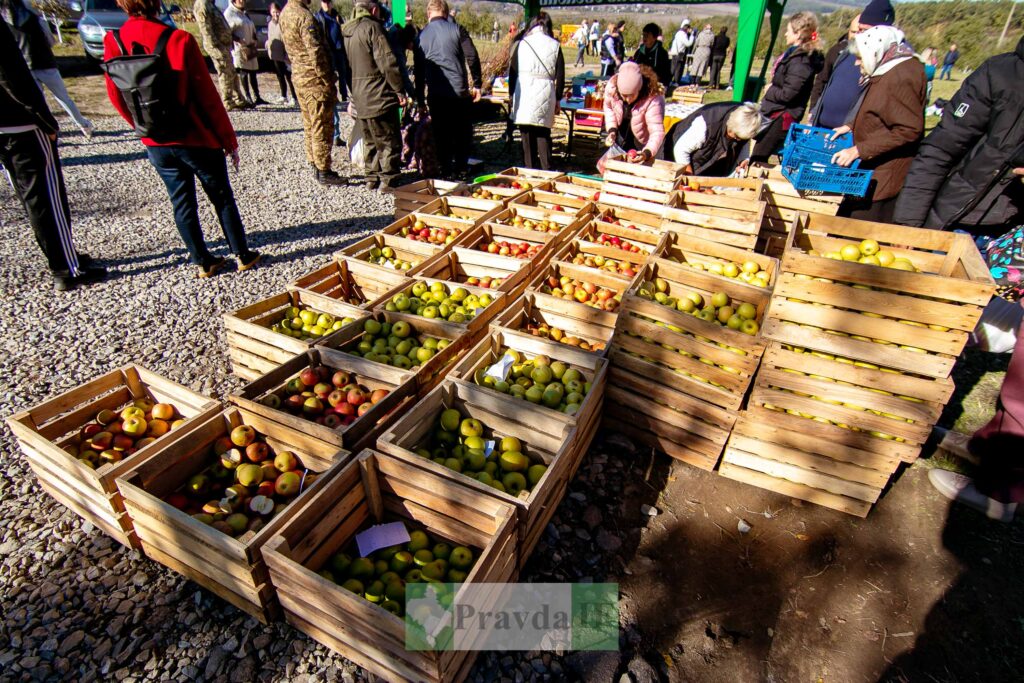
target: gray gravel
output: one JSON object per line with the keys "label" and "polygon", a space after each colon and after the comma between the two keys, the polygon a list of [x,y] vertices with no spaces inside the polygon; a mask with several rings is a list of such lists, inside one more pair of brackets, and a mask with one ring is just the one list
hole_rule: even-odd
{"label": "gray gravel", "polygon": [[[317,186],[304,157],[298,112],[279,109],[231,115],[241,138],[242,168],[231,177],[252,247],[272,256],[270,263],[246,274],[231,270],[210,280],[198,281],[175,229],[166,192],[137,142],[117,119],[96,120],[99,133],[90,142],[72,133],[61,144],[77,245],[112,270],[109,281],[70,293],[55,293],[20,206],[7,184],[0,186],[0,217],[5,235],[0,245],[0,276],[7,310],[0,337],[6,358],[0,374],[0,393],[5,417],[125,363],[138,362],[197,391],[224,397],[243,384],[230,375],[221,314],[279,292],[294,278],[321,265],[341,246],[390,223],[393,205],[389,196],[357,187],[340,189]],[[2,429],[0,441],[0,680],[297,680],[362,680],[359,668],[282,623],[265,627],[178,575],[111,540],[42,493],[8,429]],[[632,475],[615,459],[603,454],[586,464],[531,562],[526,577],[541,580],[603,580],[614,573],[626,533],[621,531],[623,480]],[[585,668],[547,654],[482,655],[469,680],[561,680],[587,676]],[[216,254],[228,252],[218,225],[204,198],[200,214]],[[563,562],[578,555],[584,562]]]}

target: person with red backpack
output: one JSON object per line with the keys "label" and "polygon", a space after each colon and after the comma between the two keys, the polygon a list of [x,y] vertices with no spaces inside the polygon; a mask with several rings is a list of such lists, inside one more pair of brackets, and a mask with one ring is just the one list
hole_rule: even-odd
{"label": "person with red backpack", "polygon": [[195,183],[197,178],[217,212],[226,240],[238,260],[240,270],[249,270],[261,260],[261,254],[248,248],[245,232],[229,180],[225,157],[229,156],[237,170],[239,159],[236,135],[195,39],[185,31],[172,29],[159,21],[160,0],[117,0],[117,5],[130,16],[119,30],[108,32],[104,39],[104,66],[108,96],[114,107],[141,138],[151,162],[167,188],[174,210],[175,223],[201,278],[210,277],[226,265],[226,259],[213,256],[206,246],[199,220]]}

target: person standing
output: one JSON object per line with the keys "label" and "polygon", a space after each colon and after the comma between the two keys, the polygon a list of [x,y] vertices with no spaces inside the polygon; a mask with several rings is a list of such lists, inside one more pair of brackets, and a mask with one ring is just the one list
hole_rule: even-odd
{"label": "person standing", "polygon": [[[199,219],[195,184],[198,179],[217,214],[226,240],[237,259],[239,271],[249,270],[260,262],[262,255],[248,248],[245,232],[231,186],[225,157],[229,156],[237,171],[239,162],[238,145],[234,129],[214,85],[196,40],[187,31],[172,29],[158,20],[162,5],[160,0],[117,0],[117,4],[129,16],[117,35],[109,31],[104,38],[104,61],[123,55],[121,44],[133,55],[138,48],[151,55],[159,42],[165,41],[166,66],[174,75],[174,100],[180,117],[177,134],[169,134],[157,140],[145,137],[141,139],[151,163],[166,186],[174,211],[175,223],[201,279],[212,276],[225,266],[226,259],[212,255],[205,242]],[[136,127],[131,114],[134,110],[108,75],[105,79],[108,96],[114,107],[130,126]]]}
{"label": "person standing", "polygon": [[589,37],[591,56],[599,56],[598,43],[600,36],[600,21],[596,19],[590,24],[588,39]]}
{"label": "person standing", "polygon": [[894,211],[893,222],[904,225],[945,230],[964,229],[975,235],[1001,235],[1008,225],[1024,223],[1024,128],[1021,124],[1024,101],[1024,40],[1022,36],[1014,51],[989,58],[967,77],[948,105],[937,127],[924,139],[908,173]]}
{"label": "person standing", "polygon": [[949,46],[949,48],[943,59],[942,70],[941,68],[940,79],[951,80],[951,76],[950,75],[953,67],[959,59],[960,54],[955,43]]}
{"label": "person standing", "polygon": [[232,55],[234,67],[238,73],[246,99],[255,106],[267,104],[260,96],[257,74],[259,67],[255,24],[245,13],[246,0],[230,0],[230,4],[225,10],[224,15],[232,32],[233,46]]}
{"label": "person standing", "polygon": [[602,68],[601,77],[607,77],[613,75],[622,63],[622,59],[618,54],[616,37],[615,36],[617,30],[615,24],[608,24],[606,32],[601,36],[600,43],[600,60]]}
{"label": "person standing", "polygon": [[809,102],[811,125],[834,129],[846,123],[848,115],[858,100],[863,89],[861,81],[862,75],[855,55],[851,54],[849,46],[857,34],[874,26],[892,26],[895,20],[895,12],[890,0],[872,0],[861,13],[852,19],[846,35],[829,50],[825,57],[821,71],[816,75]]}
{"label": "person standing", "polygon": [[573,66],[585,66],[584,55],[587,49],[589,39],[588,36],[588,27],[585,20],[577,29],[573,36],[573,41],[578,50],[576,60]]}
{"label": "person standing", "polygon": [[206,52],[210,57],[217,72],[220,84],[221,96],[228,111],[247,108],[251,106],[242,93],[239,80],[231,53],[233,42],[232,32],[224,16],[212,0],[195,0],[193,11]]}
{"label": "person standing", "polygon": [[923,67],[906,44],[903,32],[891,26],[875,26],[854,36],[851,50],[858,56],[860,67],[866,81],[860,103],[849,115],[849,124],[835,129],[838,135],[852,130],[854,146],[836,152],[832,162],[848,168],[854,160],[861,160],[860,168],[873,171],[868,195],[863,198],[846,197],[838,214],[848,217],[885,223],[891,222],[897,198],[923,135],[926,82]]}
{"label": "person standing", "polygon": [[681,23],[680,27],[675,34],[669,50],[669,55],[672,61],[671,84],[678,85],[685,70],[686,60],[694,40],[691,29],[689,19],[684,19]]}
{"label": "person standing", "polygon": [[693,78],[693,84],[699,86],[705,74],[710,66],[711,56],[711,50],[713,46],[715,37],[712,28],[711,24],[705,24],[702,30],[695,37],[693,48],[693,58],[691,66],[691,75]]}
{"label": "person standing", "polygon": [[313,167],[316,180],[323,185],[347,185],[348,181],[332,170],[331,150],[334,133],[334,112],[337,99],[336,78],[321,25],[314,18],[310,10],[310,0],[289,0],[282,11],[280,21],[284,45],[292,65],[292,78],[302,117],[307,158]]}
{"label": "person standing", "polygon": [[[427,0],[427,23],[417,38],[414,59],[416,98],[419,105],[426,103],[431,119],[441,174],[446,178],[466,175],[473,131],[470,113],[472,103],[479,101],[482,78],[479,59],[474,49],[470,56],[463,49],[463,31],[459,25],[449,19],[449,8],[446,0]],[[467,57],[473,81],[471,88],[466,75]]]}
{"label": "person standing", "polygon": [[356,123],[360,128],[365,147],[366,188],[393,187],[400,170],[401,136],[399,108],[405,104],[404,85],[400,69],[380,19],[380,6],[372,0],[359,0],[354,7],[352,19],[343,25],[342,30],[352,74],[352,86],[351,95],[355,110]]}
{"label": "person standing", "polygon": [[772,123],[759,137],[752,151],[751,161],[763,163],[782,146],[792,124],[800,121],[804,114],[816,74],[821,70],[823,61],[818,38],[816,16],[810,12],[798,12],[789,19],[785,35],[787,48],[775,62],[771,82],[762,99],[761,106],[762,113],[772,119]]}
{"label": "person standing", "polygon": [[659,37],[661,33],[660,27],[654,23],[649,23],[643,27],[641,44],[634,55],[633,59],[636,63],[649,66],[656,74],[661,84],[667,88],[671,86],[671,65],[669,56]]}
{"label": "person standing", "polygon": [[709,87],[716,89],[720,89],[720,77],[724,62],[727,56],[730,43],[726,27],[722,27],[718,35],[715,36],[711,52],[711,73],[709,79]]}
{"label": "person standing", "polygon": [[665,101],[663,87],[650,67],[639,65],[633,62],[626,62],[606,85],[604,104],[604,120],[607,133],[606,142],[608,146],[616,144],[625,151],[638,149],[642,152],[629,160],[638,163],[648,163],[659,155],[665,139],[664,120]]}
{"label": "person standing", "polygon": [[552,20],[546,12],[541,11],[530,24],[523,39],[516,44],[510,61],[509,84],[513,121],[519,128],[523,146],[525,166],[547,170],[551,169],[551,131],[558,108],[559,95],[564,89],[565,70],[564,59],[559,43],[553,36]]}
{"label": "person standing", "polygon": [[[337,11],[333,6],[331,0],[321,0],[320,4],[321,8],[315,16],[322,28],[328,47],[329,45],[333,67],[337,75],[337,80],[340,102],[343,106],[348,100],[351,81],[349,64]],[[335,117],[336,130],[339,119]]]}
{"label": "person standing", "polygon": [[272,62],[278,81],[281,93],[280,99],[281,103],[291,106],[296,104],[295,90],[292,81],[290,64],[283,41],[280,23],[280,8],[276,2],[269,5],[270,16],[267,26],[267,39],[266,43],[268,56]]}
{"label": "person standing", "polygon": [[6,21],[0,21],[0,162],[7,171],[11,183],[29,218],[37,244],[45,256],[56,290],[66,291],[104,279],[108,273],[105,269],[91,265],[91,259],[76,251],[72,234],[70,213],[57,144],[58,124],[48,108],[43,95],[22,56],[14,35]]}
{"label": "person standing", "polygon": [[500,36],[499,22],[496,18],[493,23],[492,32],[492,42],[498,43]]}

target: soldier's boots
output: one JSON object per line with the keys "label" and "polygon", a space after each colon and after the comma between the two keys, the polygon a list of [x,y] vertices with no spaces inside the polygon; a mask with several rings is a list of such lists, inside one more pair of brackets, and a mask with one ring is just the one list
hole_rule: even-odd
{"label": "soldier's boots", "polygon": [[321,184],[327,186],[347,186],[349,183],[348,179],[331,170],[324,171],[316,170],[316,180]]}

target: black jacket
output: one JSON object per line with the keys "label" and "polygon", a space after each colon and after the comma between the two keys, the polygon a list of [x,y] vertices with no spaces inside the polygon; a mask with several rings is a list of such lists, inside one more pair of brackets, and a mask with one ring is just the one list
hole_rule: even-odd
{"label": "black jacket", "polygon": [[351,95],[355,106],[356,118],[363,119],[380,117],[399,106],[398,98],[404,87],[400,69],[381,22],[360,6],[354,11],[354,17],[341,28],[345,43],[347,57],[351,71]]}
{"label": "black jacket", "polygon": [[813,111],[816,107],[823,93],[826,86],[831,78],[835,65],[839,57],[848,47],[849,42],[848,37],[845,36],[829,49],[824,58],[822,68],[815,77],[813,86],[811,92],[808,108]]}
{"label": "black jacket", "polygon": [[461,98],[469,96],[469,85],[466,75],[466,66],[468,61],[473,87],[481,88],[482,74],[479,57],[467,32],[458,23],[438,17],[428,22],[419,34],[414,49],[414,64],[417,101],[423,102],[425,89],[431,98]]}
{"label": "black jacket", "polygon": [[1024,184],[1012,172],[1012,168],[1024,166],[1024,62],[1024,37],[1013,52],[995,56],[987,60],[964,81],[960,89],[946,107],[940,123],[924,140],[910,168],[895,209],[894,223],[940,229],[956,224],[974,226],[996,226],[1004,224],[1024,211]]}
{"label": "black jacket", "polygon": [[724,58],[727,54],[731,42],[729,36],[720,33],[715,36],[712,48],[712,57],[720,57]]}
{"label": "black jacket", "polygon": [[13,0],[10,4],[11,9],[9,15],[5,12],[1,17],[8,22],[11,31],[26,62],[31,70],[38,70],[56,68],[57,64],[47,37],[42,26],[40,17],[26,7],[18,0]]}
{"label": "black jacket", "polygon": [[632,58],[637,64],[646,65],[652,68],[657,76],[660,83],[667,86],[671,80],[671,60],[661,41],[657,41],[652,49],[647,50],[641,45]]}
{"label": "black jacket", "polygon": [[677,139],[686,132],[698,117],[703,118],[707,130],[703,145],[691,153],[690,164],[694,175],[719,177],[728,175],[733,171],[743,147],[749,144],[749,141],[732,140],[726,133],[728,116],[742,104],[730,101],[711,104],[703,106],[675,125],[670,132],[664,148],[666,157],[671,157],[674,145]]}
{"label": "black jacket", "polygon": [[799,49],[791,49],[778,64],[771,82],[762,99],[761,110],[764,115],[770,116],[778,112],[788,112],[798,123],[803,116],[813,85],[815,75],[823,68],[823,58],[820,52],[809,53]]}
{"label": "black jacket", "polygon": [[42,92],[33,77],[6,22],[0,20],[0,127],[15,127],[29,125],[36,125],[46,134],[58,133],[59,128],[58,123],[49,110]]}

